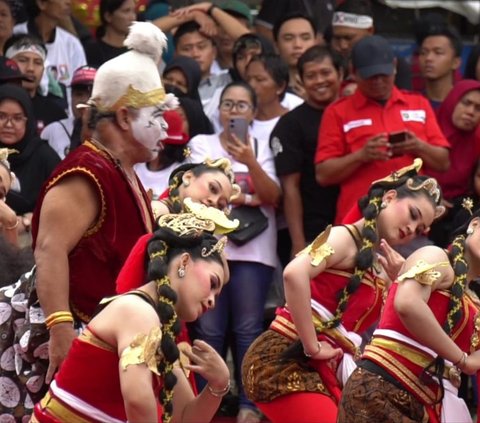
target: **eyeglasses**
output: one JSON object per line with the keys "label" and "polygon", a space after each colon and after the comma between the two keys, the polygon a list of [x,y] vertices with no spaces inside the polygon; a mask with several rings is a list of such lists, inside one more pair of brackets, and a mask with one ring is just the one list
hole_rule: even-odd
{"label": "eyeglasses", "polygon": [[7,113],[0,112],[0,125],[6,125],[8,121],[9,122],[14,126],[18,127],[25,123],[27,121],[27,117],[21,114],[11,115],[5,114]]}
{"label": "eyeglasses", "polygon": [[220,104],[220,110],[225,111],[230,111],[235,107],[238,112],[241,113],[245,113],[249,110],[253,108],[249,103],[244,101],[240,101],[236,102],[232,100],[222,100]]}

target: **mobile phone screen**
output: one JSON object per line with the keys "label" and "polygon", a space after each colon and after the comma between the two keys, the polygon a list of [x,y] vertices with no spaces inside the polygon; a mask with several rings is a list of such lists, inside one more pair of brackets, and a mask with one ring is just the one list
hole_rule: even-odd
{"label": "mobile phone screen", "polygon": [[402,131],[402,132],[391,133],[389,134],[389,138],[388,140],[390,144],[393,144],[405,141],[407,137],[407,133]]}
{"label": "mobile phone screen", "polygon": [[244,143],[246,144],[248,140],[248,123],[246,119],[244,118],[232,118],[229,122],[229,133],[233,134],[238,138]]}

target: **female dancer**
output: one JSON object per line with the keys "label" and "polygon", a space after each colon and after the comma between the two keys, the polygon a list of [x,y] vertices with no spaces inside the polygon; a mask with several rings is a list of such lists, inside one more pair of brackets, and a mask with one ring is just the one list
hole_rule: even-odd
{"label": "female dancer", "polygon": [[[396,172],[389,177],[373,183],[366,198],[362,199],[363,218],[351,225],[335,227],[322,234],[287,266],[284,272],[284,282],[287,305],[279,310],[269,329],[253,343],[244,359],[242,373],[246,393],[272,422],[335,422],[342,386],[355,366],[352,358],[359,355],[360,334],[372,325],[379,317],[386,285],[395,278],[403,261],[390,246],[405,244],[428,229],[435,217],[443,211],[440,206],[441,196],[435,180],[417,174],[422,162],[417,158],[413,165]],[[384,255],[377,258],[378,249]]]}
{"label": "female dancer", "polygon": [[[103,308],[90,322],[85,330],[74,342],[70,351],[47,394],[35,407],[33,421],[53,423],[64,421],[102,422],[159,422],[157,389],[163,410],[162,421],[210,421],[219,406],[222,396],[229,390],[229,374],[227,366],[214,349],[204,342],[196,340],[191,352],[185,352],[193,364],[184,366],[178,362],[179,351],[174,339],[180,329],[179,320],[192,321],[214,306],[216,298],[229,278],[228,266],[223,251],[227,238],[218,239],[212,235],[216,225],[212,220],[199,218],[192,214],[185,213],[177,215],[165,215],[159,219],[159,228],[148,243],[148,282],[137,290],[101,302]],[[184,374],[188,371],[199,372],[209,383],[196,399]],[[46,325],[53,325],[62,319],[61,313],[54,313]]]}
{"label": "female dancer", "polygon": [[169,177],[169,188],[161,195],[160,200],[152,202],[152,206],[155,216],[160,216],[166,213],[179,213],[183,211],[184,207],[183,203],[186,198],[190,198],[195,202],[201,203],[207,206],[216,208],[220,210],[226,210],[231,200],[237,197],[240,193],[240,188],[235,182],[235,176],[232,170],[230,160],[226,158],[222,158],[214,160],[206,159],[200,163],[191,163],[182,165],[176,168]]}
{"label": "female dancer", "polygon": [[356,369],[344,387],[342,400],[339,407],[339,422],[362,423],[375,421],[406,422],[472,422],[470,414],[463,400],[457,397],[461,371],[471,375],[480,369],[479,335],[480,327],[480,300],[468,287],[469,282],[478,277],[480,270],[480,214],[478,210],[454,240],[448,253],[439,247],[428,246],[415,251],[405,262],[402,273],[390,289],[380,322]]}

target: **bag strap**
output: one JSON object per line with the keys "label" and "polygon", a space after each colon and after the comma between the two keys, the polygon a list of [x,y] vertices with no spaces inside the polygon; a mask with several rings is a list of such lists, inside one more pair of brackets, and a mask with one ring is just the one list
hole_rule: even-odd
{"label": "bag strap", "polygon": [[254,137],[254,148],[255,158],[259,157],[258,156],[258,141],[256,137]]}

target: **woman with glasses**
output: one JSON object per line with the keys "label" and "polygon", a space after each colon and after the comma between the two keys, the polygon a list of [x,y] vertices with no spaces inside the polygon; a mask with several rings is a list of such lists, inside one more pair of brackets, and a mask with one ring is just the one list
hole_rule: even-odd
{"label": "woman with glasses", "polygon": [[[220,98],[219,112],[223,130],[219,134],[197,136],[190,141],[191,157],[194,162],[201,162],[207,157],[226,157],[231,160],[237,183],[241,186],[242,192],[233,202],[233,215],[237,206],[248,206],[259,209],[267,219],[268,225],[266,229],[241,246],[230,242],[227,248],[231,277],[229,285],[225,287],[218,299],[216,309],[201,318],[197,325],[198,335],[224,356],[229,335],[228,328],[232,330],[235,343],[233,347],[239,395],[240,407],[237,423],[259,421],[259,416],[254,405],[245,397],[240,377],[241,364],[246,351],[255,338],[262,333],[264,321],[264,307],[276,261],[276,235],[275,208],[280,198],[280,187],[275,172],[272,152],[269,147],[268,140],[254,138],[249,131],[254,118],[257,104],[255,94],[251,87],[244,82],[233,82],[225,87]],[[235,123],[231,128],[232,118]]]}
{"label": "woman with glasses", "polygon": [[[245,34],[236,40],[233,50],[233,68],[230,72],[234,81],[247,81],[246,69],[252,58],[258,55],[264,55],[269,56],[275,54],[273,46],[268,40],[255,34]],[[221,90],[217,90],[212,99],[205,109],[205,112],[212,122],[216,133],[221,131],[221,126],[218,107]],[[303,99],[294,94],[286,92],[281,100],[282,106],[290,110],[303,103]]]}
{"label": "woman with glasses", "polygon": [[54,168],[60,161],[59,157],[51,147],[36,135],[36,125],[31,100],[24,88],[7,84],[0,86],[0,148],[8,148],[17,150],[19,154],[12,154],[9,158],[11,169],[18,179],[18,184],[11,189],[6,198],[7,204],[19,215],[27,214],[27,218],[21,221],[28,221],[28,216],[34,209],[36,201],[42,185]]}

